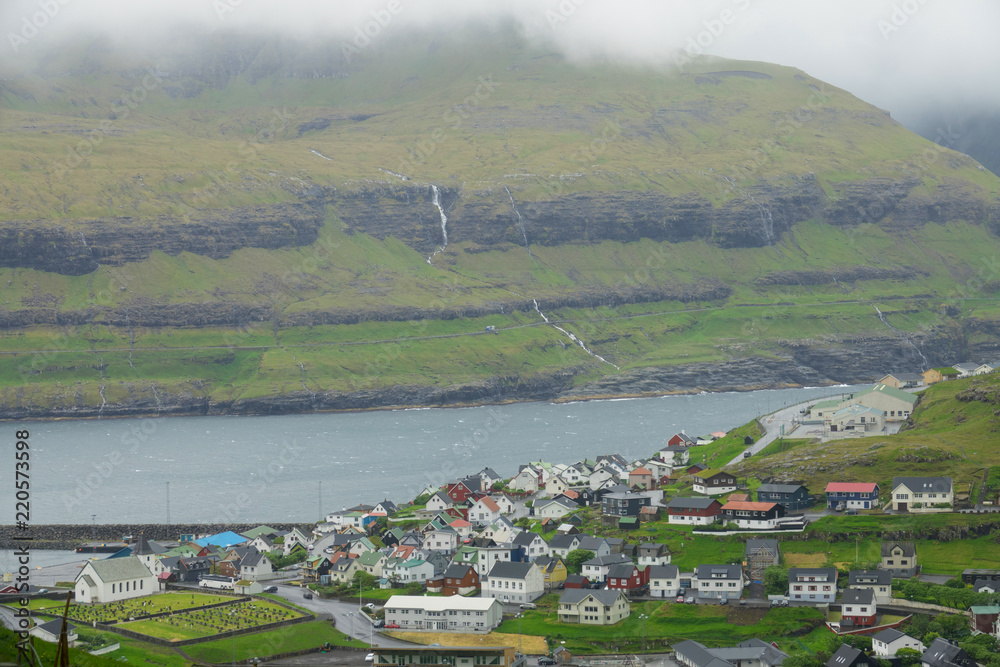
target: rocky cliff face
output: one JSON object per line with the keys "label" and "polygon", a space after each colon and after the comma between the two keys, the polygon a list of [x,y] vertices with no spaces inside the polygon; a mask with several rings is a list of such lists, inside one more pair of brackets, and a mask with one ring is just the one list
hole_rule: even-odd
{"label": "rocky cliff face", "polygon": [[[796,224],[813,218],[843,226],[874,222],[889,227],[912,227],[931,222],[966,220],[1000,233],[1000,204],[989,202],[968,186],[941,187],[932,195],[914,194],[918,181],[897,182],[880,179],[840,185],[837,198],[830,199],[809,174],[781,186],[764,184],[728,193],[735,196],[719,206],[697,193],[672,196],[660,193],[631,191],[573,193],[531,201],[515,201],[502,187],[471,192],[440,186],[440,201],[448,217],[448,236],[451,243],[472,242],[472,251],[531,244],[551,245],[648,240],[675,242],[703,239],[724,248],[760,247],[775,243]],[[155,249],[172,255],[184,251],[221,258],[242,247],[277,248],[315,242],[326,205],[330,205],[350,231],[384,239],[392,235],[423,254],[430,254],[443,243],[439,214],[429,184],[383,182],[352,189],[304,188],[297,202],[219,211],[202,211],[181,220],[162,218],[146,221],[124,218],[66,222],[0,222],[0,266],[25,267],[71,275],[87,274],[101,264],[115,265],[146,258]]]}
{"label": "rocky cliff face", "polygon": [[194,380],[180,393],[137,383],[127,401],[97,406],[85,403],[79,395],[67,395],[54,401],[51,396],[36,404],[25,389],[0,391],[0,419],[69,418],[160,415],[284,414],[323,411],[358,410],[415,406],[444,406],[532,400],[561,400],[716,391],[741,391],[770,388],[871,382],[892,371],[918,372],[929,366],[941,365],[953,359],[997,354],[997,350],[969,345],[966,331],[955,325],[906,339],[895,335],[831,338],[786,342],[773,357],[744,357],[734,350],[732,360],[724,363],[698,363],[634,369],[593,380],[582,386],[574,386],[574,378],[591,370],[582,366],[551,374],[501,376],[446,386],[406,385],[341,392],[296,391],[273,396],[217,402],[206,397],[207,385]]}
{"label": "rocky cliff face", "polygon": [[276,248],[314,243],[323,222],[322,212],[304,202],[199,212],[184,219],[165,217],[142,221],[126,218],[69,221],[65,223],[46,221],[19,222],[15,221],[0,222],[0,267],[30,268],[68,275],[80,275],[92,272],[101,264],[116,265],[147,258],[154,249],[173,255],[185,251],[217,258],[228,256],[234,250],[245,247]]}

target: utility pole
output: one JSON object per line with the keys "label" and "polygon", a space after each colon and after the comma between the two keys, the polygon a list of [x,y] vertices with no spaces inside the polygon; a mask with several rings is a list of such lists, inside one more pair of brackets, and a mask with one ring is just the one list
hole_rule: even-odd
{"label": "utility pole", "polygon": [[170,499],[169,488],[170,484],[168,480],[166,483],[166,500],[165,504],[166,516],[166,524],[170,525],[171,522],[170,517]]}

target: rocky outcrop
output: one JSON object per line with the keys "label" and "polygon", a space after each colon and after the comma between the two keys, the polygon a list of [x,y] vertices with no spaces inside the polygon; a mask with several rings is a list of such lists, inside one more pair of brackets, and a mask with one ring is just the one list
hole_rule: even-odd
{"label": "rocky outcrop", "polygon": [[[733,190],[734,197],[719,207],[695,192],[676,196],[653,192],[624,191],[575,193],[516,203],[516,213],[504,188],[464,193],[441,186],[441,202],[449,218],[448,233],[450,243],[469,242],[489,247],[505,244],[523,245],[525,236],[530,244],[547,245],[590,243],[605,241],[632,242],[643,238],[673,242],[707,239],[723,247],[758,247],[774,243],[795,224],[814,217],[826,197],[813,178],[807,176],[783,186],[760,185],[746,190]],[[423,253],[430,253],[442,243],[439,221],[430,186],[402,183],[372,183],[354,191],[339,191],[328,200],[349,229],[383,239],[392,235]]]}
{"label": "rocky outcrop", "polygon": [[[272,321],[278,316],[277,326],[298,326],[352,324],[369,321],[413,321],[427,319],[451,319],[478,317],[495,313],[528,312],[534,309],[533,301],[524,299],[492,302],[486,305],[436,309],[406,306],[387,306],[377,309],[342,309],[298,312],[279,316],[271,306],[219,302],[197,303],[164,303],[146,299],[132,299],[126,305],[114,307],[93,306],[82,310],[66,311],[49,304],[11,310],[0,309],[0,328],[13,328],[37,325],[74,325],[99,324],[127,327],[206,326],[242,327],[255,323]],[[665,301],[693,302],[724,300],[732,294],[732,288],[718,281],[707,280],[697,284],[680,284],[673,286],[645,286],[610,288],[597,293],[587,290],[561,297],[538,300],[539,306],[546,309],[565,308],[585,308]]]}
{"label": "rocky outcrop", "polygon": [[299,391],[247,399],[220,401],[209,399],[207,382],[193,382],[182,393],[136,385],[127,400],[97,406],[71,397],[56,401],[50,396],[37,406],[25,392],[0,391],[0,419],[23,419],[166,415],[284,414],[323,411],[358,410],[420,406],[433,407],[532,400],[572,400],[618,396],[638,396],[709,391],[741,391],[772,388],[871,382],[891,371],[918,371],[962,356],[967,343],[960,330],[942,329],[910,340],[894,336],[849,337],[784,342],[772,357],[744,356],[735,351],[732,361],[717,363],[697,363],[633,369],[592,380],[581,386],[575,385],[575,378],[593,371],[591,366],[580,366],[549,374],[495,376],[477,381],[442,386],[410,385],[371,388],[361,387],[352,391]]}
{"label": "rocky outcrop", "polygon": [[118,265],[147,258],[156,249],[172,256],[185,251],[217,258],[226,257],[237,249],[247,247],[276,248],[311,244],[316,240],[323,221],[323,214],[307,203],[289,203],[224,210],[206,210],[182,220],[166,216],[149,220],[137,220],[128,217],[90,220],[74,220],[63,223],[48,221],[8,221],[0,223],[0,267],[30,268],[68,275],[81,275],[93,271],[101,264]]}
{"label": "rocky outcrop", "polygon": [[[727,249],[772,245],[797,223],[817,218],[841,227],[866,223],[903,227],[964,219],[1000,231],[1000,207],[966,186],[939,186],[932,195],[913,194],[919,182],[882,179],[839,184],[836,198],[830,199],[810,174],[777,185],[762,183],[745,189],[723,183],[721,187],[728,200],[717,205],[698,193],[674,195],[650,191],[574,192],[560,182],[545,189],[555,195],[522,202],[514,191],[516,212],[504,187],[469,192],[439,185],[440,201],[448,217],[449,243],[466,243],[471,250],[502,249],[525,243],[547,246],[608,241],[631,242],[645,238],[676,243],[702,239]],[[363,233],[379,239],[395,237],[421,253],[430,254],[443,243],[439,216],[430,185],[391,181],[373,181],[337,189],[306,185],[294,193],[298,202],[221,211],[204,210],[180,220],[167,217],[141,221],[130,218],[79,220],[57,224],[46,221],[0,223],[0,266],[27,267],[73,275],[88,273],[100,265],[142,260],[156,249],[172,255],[184,251],[221,258],[242,247],[273,248],[313,243],[323,220],[324,206],[331,206],[350,233]]]}
{"label": "rocky outcrop", "polygon": [[850,282],[860,280],[903,280],[927,275],[926,271],[909,267],[882,267],[862,265],[828,270],[802,271],[779,271],[770,273],[757,279],[754,283],[761,286],[778,285],[818,285],[839,282]]}

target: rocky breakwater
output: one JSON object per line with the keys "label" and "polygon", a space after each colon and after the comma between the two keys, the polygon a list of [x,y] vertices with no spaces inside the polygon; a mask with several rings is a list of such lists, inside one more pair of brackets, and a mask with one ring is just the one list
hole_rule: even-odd
{"label": "rocky breakwater", "polygon": [[[97,525],[73,524],[46,524],[32,525],[30,533],[33,541],[28,544],[30,549],[49,549],[72,550],[87,543],[96,542],[111,544],[119,543],[124,546],[126,536],[136,539],[141,535],[152,541],[176,542],[181,535],[206,536],[230,531],[240,534],[258,527],[262,524],[234,524],[101,524]],[[15,541],[16,537],[24,537],[25,532],[11,525],[0,525],[0,549],[15,549],[25,545],[24,541]],[[267,523],[270,527],[283,531],[298,528],[308,534],[313,525],[290,523]]]}

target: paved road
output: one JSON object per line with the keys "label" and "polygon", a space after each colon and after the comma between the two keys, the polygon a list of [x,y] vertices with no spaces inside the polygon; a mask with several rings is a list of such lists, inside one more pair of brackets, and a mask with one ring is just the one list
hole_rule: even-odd
{"label": "paved road", "polygon": [[745,459],[745,452],[756,454],[772,442],[782,436],[782,426],[784,426],[784,434],[787,438],[794,429],[796,425],[795,421],[801,416],[800,410],[820,400],[829,400],[827,399],[810,399],[812,400],[786,407],[757,419],[764,429],[765,434],[731,461],[728,465],[734,465]]}
{"label": "paved road", "polygon": [[295,604],[310,610],[323,618],[335,618],[337,629],[357,639],[384,647],[405,647],[413,644],[393,639],[374,631],[372,624],[362,616],[357,601],[351,602],[335,600],[325,600],[315,597],[311,600],[303,598],[304,589],[281,582],[274,582],[278,589],[278,595]]}

